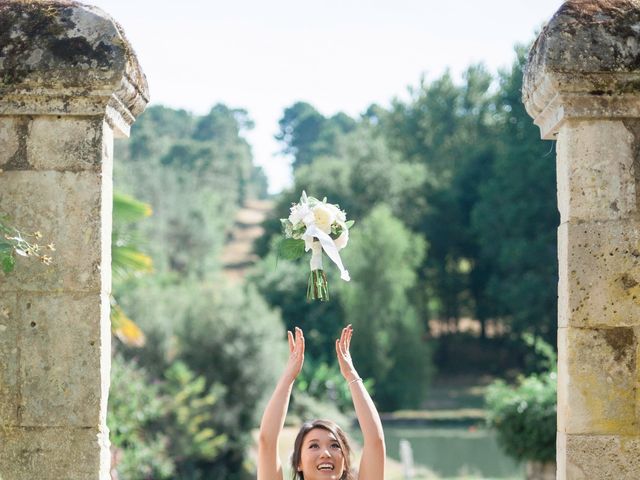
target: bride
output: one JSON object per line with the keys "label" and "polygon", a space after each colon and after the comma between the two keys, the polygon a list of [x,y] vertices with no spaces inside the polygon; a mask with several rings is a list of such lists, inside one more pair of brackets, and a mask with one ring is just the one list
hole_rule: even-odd
{"label": "bride", "polygon": [[[363,446],[360,464],[356,472],[351,465],[351,449],[345,434],[339,426],[330,420],[314,420],[303,424],[297,435],[291,460],[293,480],[331,479],[336,480],[384,480],[385,445],[381,421],[375,406],[355,368],[349,350],[353,330],[350,325],[343,329],[340,338],[336,342],[336,352],[341,372],[349,386],[356,414],[363,435]],[[260,427],[258,451],[258,480],[283,480],[282,464],[278,454],[278,440],[283,427],[293,384],[303,365],[305,344],[302,330],[296,327],[294,335],[288,331],[289,349],[290,353],[289,360],[265,410]]]}

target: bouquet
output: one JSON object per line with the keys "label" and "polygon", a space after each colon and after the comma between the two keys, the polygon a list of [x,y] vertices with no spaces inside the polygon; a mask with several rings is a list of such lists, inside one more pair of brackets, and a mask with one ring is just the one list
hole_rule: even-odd
{"label": "bouquet", "polygon": [[340,209],[338,205],[327,203],[326,197],[321,201],[308,195],[303,190],[300,202],[291,206],[289,218],[281,219],[285,239],[280,242],[279,255],[284,258],[292,260],[299,258],[306,252],[311,252],[309,279],[307,293],[307,299],[325,301],[329,299],[328,287],[326,275],[323,269],[323,251],[334,262],[341,272],[341,280],[350,281],[349,273],[344,267],[339,252],[347,245],[349,237],[349,229],[355,222],[346,220],[346,213]]}

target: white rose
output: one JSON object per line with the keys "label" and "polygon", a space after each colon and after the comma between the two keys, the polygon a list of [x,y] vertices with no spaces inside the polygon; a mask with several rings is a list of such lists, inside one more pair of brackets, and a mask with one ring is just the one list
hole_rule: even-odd
{"label": "white rose", "polygon": [[314,222],[317,227],[325,233],[330,234],[331,230],[331,226],[335,221],[336,218],[334,213],[329,209],[327,204],[321,203],[314,207],[312,210],[314,218]]}
{"label": "white rose", "polygon": [[332,204],[325,204],[326,207],[331,211],[334,216],[334,218],[341,222],[345,222],[346,220],[346,216],[344,212],[334,205]]}

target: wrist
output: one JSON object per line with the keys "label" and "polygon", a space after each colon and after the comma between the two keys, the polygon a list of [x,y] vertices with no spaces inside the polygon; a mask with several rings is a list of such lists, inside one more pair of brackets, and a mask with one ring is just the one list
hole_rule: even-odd
{"label": "wrist", "polygon": [[285,374],[283,374],[280,379],[280,383],[290,386],[294,384],[297,377],[297,375]]}
{"label": "wrist", "polygon": [[356,380],[361,378],[360,377],[356,370],[353,370],[344,375],[344,377],[348,384],[350,384]]}

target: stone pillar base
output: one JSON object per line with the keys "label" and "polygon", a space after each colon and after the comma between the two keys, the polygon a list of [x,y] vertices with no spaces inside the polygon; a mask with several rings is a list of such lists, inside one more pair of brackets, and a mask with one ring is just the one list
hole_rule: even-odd
{"label": "stone pillar base", "polygon": [[640,436],[604,435],[583,435],[567,434],[559,432],[557,438],[557,451],[558,465],[557,476],[558,480],[636,480],[640,479]]}

